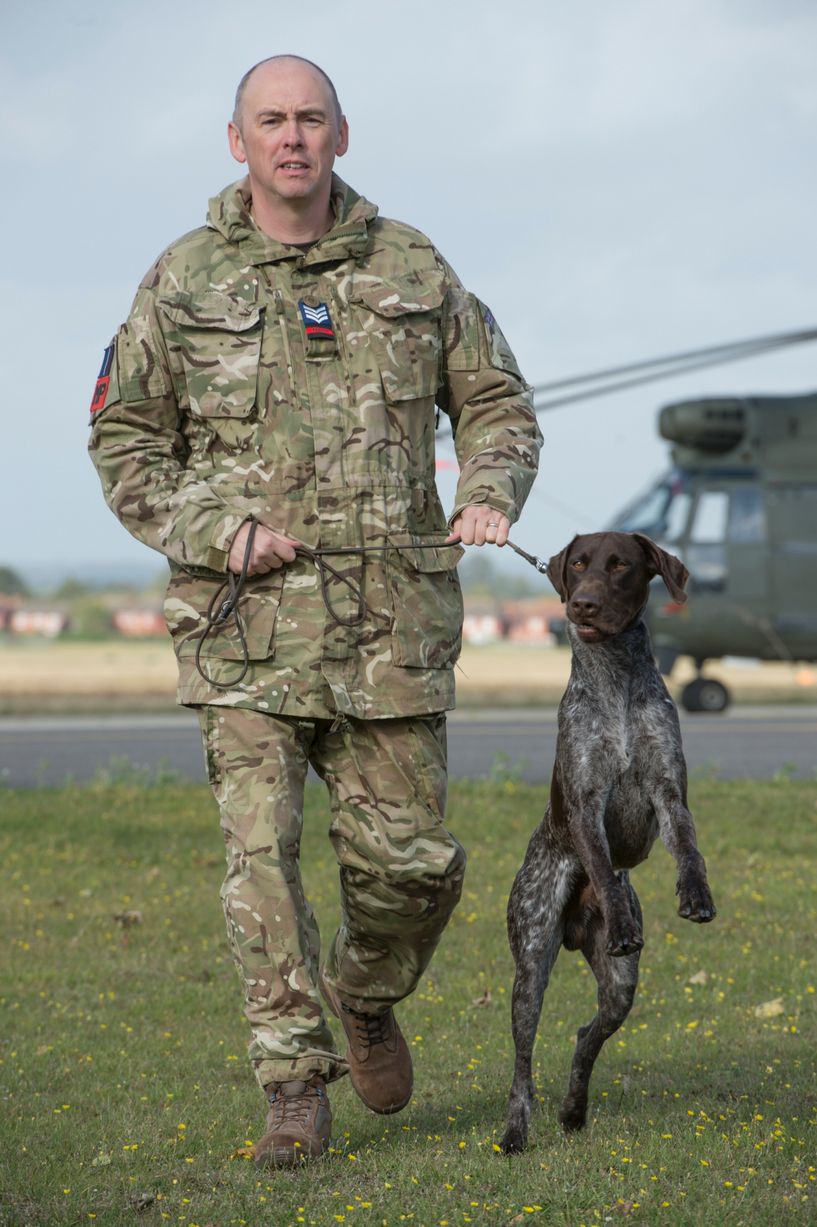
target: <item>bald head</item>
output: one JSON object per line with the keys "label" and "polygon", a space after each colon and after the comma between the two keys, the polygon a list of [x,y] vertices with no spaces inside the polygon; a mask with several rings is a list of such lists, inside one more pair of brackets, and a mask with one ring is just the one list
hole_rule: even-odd
{"label": "bald head", "polygon": [[255,65],[241,82],[236,99],[236,113],[228,125],[228,140],[233,158],[247,166],[254,222],[269,236],[283,242],[308,242],[320,237],[331,226],[334,216],[330,203],[334,161],[348,150],[348,125],[340,110],[333,84],[320,68],[299,56],[275,56]]}
{"label": "bald head", "polygon": [[342,119],[342,112],[335,86],[327,74],[318,65],[304,57],[290,54],[281,54],[264,59],[250,68],[241,79],[236,91],[233,115],[233,122],[240,130],[242,125],[244,97],[251,80],[258,71],[274,65],[285,67],[290,64],[306,65],[321,81],[327,93],[327,100],[339,127]]}

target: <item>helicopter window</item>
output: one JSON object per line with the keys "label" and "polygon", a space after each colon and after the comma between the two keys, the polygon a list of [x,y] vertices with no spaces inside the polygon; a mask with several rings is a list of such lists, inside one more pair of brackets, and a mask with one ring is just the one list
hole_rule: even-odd
{"label": "helicopter window", "polygon": [[693,516],[690,540],[685,560],[694,582],[694,589],[700,592],[705,591],[714,592],[723,590],[726,576],[726,564],[725,537],[729,499],[727,491],[708,491],[700,494]]}
{"label": "helicopter window", "polygon": [[662,482],[641,497],[623,513],[617,526],[620,531],[628,532],[637,531],[648,533],[662,523],[670,493],[669,487]]}
{"label": "helicopter window", "polygon": [[691,501],[690,495],[684,491],[680,491],[672,498],[666,511],[665,524],[663,539],[668,543],[673,543],[681,539],[687,523]]}
{"label": "helicopter window", "polygon": [[694,591],[720,591],[724,588],[726,572],[725,547],[723,543],[714,543],[710,544],[690,544],[686,550],[685,560],[694,583]]}
{"label": "helicopter window", "polygon": [[729,510],[728,531],[728,539],[731,544],[753,544],[762,543],[766,538],[766,520],[761,488],[754,486],[734,489],[731,494]]}
{"label": "helicopter window", "polygon": [[721,543],[725,540],[729,501],[729,497],[726,491],[709,491],[701,494],[698,501],[692,526],[691,541],[697,544]]}
{"label": "helicopter window", "polygon": [[677,474],[672,473],[642,495],[619,515],[614,525],[617,530],[627,532],[640,532],[666,543],[672,543],[681,537],[686,526],[691,500]]}

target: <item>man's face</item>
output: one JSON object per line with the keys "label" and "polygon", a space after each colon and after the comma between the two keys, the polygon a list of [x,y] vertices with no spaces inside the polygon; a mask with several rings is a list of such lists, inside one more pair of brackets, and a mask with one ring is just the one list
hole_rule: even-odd
{"label": "man's face", "polygon": [[335,156],[343,156],[348,146],[348,127],[345,119],[338,121],[331,93],[321,76],[310,66],[298,61],[283,60],[262,66],[253,73],[245,89],[238,126],[232,121],[227,128],[231,151],[237,161],[247,164],[253,191],[262,193],[269,201],[310,202],[328,193]]}

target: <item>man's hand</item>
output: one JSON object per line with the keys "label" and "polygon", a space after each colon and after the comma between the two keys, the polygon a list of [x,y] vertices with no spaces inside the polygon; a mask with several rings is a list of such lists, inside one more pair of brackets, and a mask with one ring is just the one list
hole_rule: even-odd
{"label": "man's hand", "polygon": [[[259,524],[256,530],[247,574],[251,576],[264,574],[294,560],[296,556],[295,548],[300,542],[273,532]],[[241,573],[251,521],[247,521],[240,528],[233,539],[228,560],[228,570],[236,574]]]}
{"label": "man's hand", "polygon": [[507,517],[488,506],[482,504],[465,507],[452,524],[452,532],[446,540],[446,545],[458,541],[465,545],[475,544],[479,546],[486,544],[495,544],[503,547],[507,540],[511,522]]}

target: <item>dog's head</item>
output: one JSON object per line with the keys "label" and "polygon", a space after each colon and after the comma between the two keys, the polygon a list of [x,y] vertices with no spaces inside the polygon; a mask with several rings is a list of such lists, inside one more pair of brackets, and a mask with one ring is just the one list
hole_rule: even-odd
{"label": "dog's head", "polygon": [[684,588],[688,578],[688,571],[680,560],[659,547],[649,538],[640,533],[601,532],[576,536],[564,549],[549,560],[548,577],[566,606],[567,617],[575,626],[581,640],[590,643],[599,642],[620,633],[638,617],[648,599],[650,579],[659,574],[673,599],[681,604],[687,600]]}

